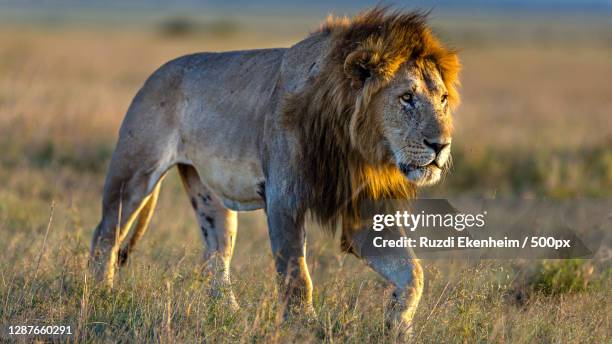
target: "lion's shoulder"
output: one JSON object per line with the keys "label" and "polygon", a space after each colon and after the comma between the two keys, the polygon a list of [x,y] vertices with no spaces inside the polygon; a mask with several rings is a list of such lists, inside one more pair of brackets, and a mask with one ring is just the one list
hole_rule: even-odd
{"label": "lion's shoulder", "polygon": [[320,71],[330,47],[331,41],[328,35],[322,34],[314,34],[292,46],[285,52],[281,66],[281,74],[283,83],[286,91],[292,93],[302,89],[317,76]]}

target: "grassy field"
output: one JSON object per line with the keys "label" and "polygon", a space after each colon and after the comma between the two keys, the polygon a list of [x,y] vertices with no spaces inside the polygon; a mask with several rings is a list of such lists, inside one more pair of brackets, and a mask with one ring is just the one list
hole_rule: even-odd
{"label": "grassy field", "polygon": [[[353,257],[340,254],[338,240],[324,235],[311,225],[309,236],[309,262],[315,286],[316,323],[308,324],[298,319],[282,323],[265,221],[261,211],[241,214],[233,271],[235,290],[242,309],[231,314],[204,293],[208,280],[199,272],[202,249],[194,216],[174,170],[166,180],[151,228],[121,275],[113,293],[98,289],[86,275],[89,240],[100,215],[101,188],[120,122],[134,93],[156,67],[176,56],[197,51],[238,49],[291,45],[307,32],[306,26],[284,32],[218,23],[194,31],[169,21],[160,26],[96,27],[4,24],[0,29],[0,279],[0,326],[61,324],[73,326],[74,335],[63,339],[78,342],[303,342],[385,342],[384,307],[379,300],[391,292],[376,275]],[[462,92],[464,103],[456,115],[454,169],[441,185],[423,191],[424,196],[529,197],[612,197],[612,90],[610,86],[612,37],[598,34],[601,27],[587,20],[538,32],[543,23],[533,19],[513,31],[499,23],[462,21],[434,23],[445,39],[460,48],[464,67]],[[425,261],[426,289],[415,322],[416,342],[583,343],[610,343],[612,323],[610,247],[605,245],[593,261],[550,262],[496,261],[470,262]],[[530,27],[541,35],[530,35]],[[612,26],[603,23],[604,32]]]}

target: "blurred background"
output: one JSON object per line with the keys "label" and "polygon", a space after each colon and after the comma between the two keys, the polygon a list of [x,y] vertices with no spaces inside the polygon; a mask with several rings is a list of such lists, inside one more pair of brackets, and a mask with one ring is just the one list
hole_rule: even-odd
{"label": "blurred background", "polygon": [[[118,332],[146,340],[157,336],[154,329],[164,321],[165,280],[179,289],[199,289],[192,270],[202,253],[196,223],[175,171],[171,171],[162,188],[161,199],[151,226],[128,270],[130,282],[121,293],[128,301],[91,296],[102,308],[83,305],[88,285],[83,279],[90,236],[99,219],[102,185],[121,121],[131,100],[148,76],[165,61],[193,52],[290,46],[318,28],[328,14],[350,16],[377,3],[359,0],[291,2],[276,0],[245,1],[206,1],[101,1],[0,1],[0,226],[1,324],[39,317],[80,324],[82,339]],[[430,23],[444,43],[459,49],[463,65],[461,94],[463,102],[455,115],[456,130],[453,140],[453,168],[440,185],[421,191],[422,197],[610,198],[612,188],[612,1],[549,0],[441,1],[396,1],[390,4],[399,9],[431,9]],[[611,321],[601,322],[602,306],[610,315],[609,258],[595,267],[600,289],[565,300],[567,307],[555,308],[559,300],[542,299],[521,316],[497,298],[500,288],[510,290],[516,275],[498,264],[465,270],[476,279],[454,281],[449,290],[457,293],[434,317],[441,325],[434,330],[425,311],[417,321],[430,332],[473,341],[491,340],[491,332],[529,340],[573,341],[563,329],[564,321],[576,329],[571,336],[593,335],[593,342],[603,342]],[[312,229],[309,259],[318,291],[318,311],[339,319],[343,305],[353,305],[355,291],[338,294],[338,289],[368,281],[377,289],[381,282],[354,259],[338,254],[338,243]],[[234,269],[244,276],[235,283],[265,286],[274,271],[262,212],[241,214]],[[193,325],[218,333],[219,318],[212,316],[204,294],[196,317],[184,311],[193,299],[173,291],[179,324],[191,324],[173,329],[177,338],[194,339]],[[542,266],[540,276],[550,295],[554,293],[558,271],[568,271],[570,292],[592,281],[593,265],[573,262],[551,270]],[[428,287],[423,303],[431,309],[448,289],[435,264],[427,269]],[[322,328],[322,338],[340,338],[368,321],[358,318]],[[259,327],[263,332],[235,334],[239,338],[268,338],[274,322]],[[382,315],[378,294],[371,294],[365,308]],[[239,294],[261,308],[264,301],[246,287]],[[361,339],[383,330],[374,323]],[[483,298],[467,298],[461,290],[474,291]],[[251,323],[252,318],[246,315],[238,320],[225,320]],[[479,323],[477,313],[493,314]],[[507,322],[515,326],[498,330]],[[139,303],[151,312],[132,306]],[[543,322],[528,323],[539,316]],[[129,292],[138,290],[138,300]]]}
{"label": "blurred background", "polygon": [[[612,159],[609,148],[612,144],[611,106],[612,101],[610,52],[612,47],[612,1],[474,1],[415,1],[394,3],[398,9],[431,9],[431,25],[444,42],[460,50],[463,64],[462,89],[463,104],[456,113],[455,169],[445,184],[426,192],[436,195],[452,192],[483,194],[543,195],[557,197],[610,195]],[[162,1],[108,1],[98,5],[83,1],[5,2],[0,5],[0,140],[3,166],[16,165],[20,160],[43,168],[52,165],[99,173],[103,172],[111,152],[118,127],[132,97],[149,74],[169,59],[192,52],[289,46],[316,29],[328,14],[349,16],[376,3],[364,1],[311,1],[304,3],[269,0],[265,1],[176,1],[171,6]]]}

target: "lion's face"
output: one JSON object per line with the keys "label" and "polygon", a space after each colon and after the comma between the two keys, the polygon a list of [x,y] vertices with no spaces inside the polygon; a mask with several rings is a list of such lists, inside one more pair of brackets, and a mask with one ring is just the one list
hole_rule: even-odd
{"label": "lion's face", "polygon": [[387,150],[393,161],[407,178],[417,185],[430,185],[439,181],[442,171],[449,165],[451,144],[452,121],[448,99],[448,92],[437,68],[431,62],[418,66],[414,64],[399,69],[388,86],[381,90],[374,99],[375,112],[379,118],[379,122]]}

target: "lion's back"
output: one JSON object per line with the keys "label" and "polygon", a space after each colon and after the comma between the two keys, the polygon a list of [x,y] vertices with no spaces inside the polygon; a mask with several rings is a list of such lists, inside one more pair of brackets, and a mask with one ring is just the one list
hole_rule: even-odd
{"label": "lion's back", "polygon": [[[262,49],[214,53],[210,52],[196,53],[179,57],[164,64],[151,74],[135,97],[125,118],[124,126],[133,129],[137,127],[165,127],[184,131],[185,136],[198,135],[213,139],[217,133],[224,133],[226,137],[236,133],[235,137],[243,137],[252,144],[254,137],[250,137],[249,133],[255,133],[262,124],[266,113],[269,100],[275,85],[285,49]],[[246,127],[252,129],[247,133],[237,133]]]}

